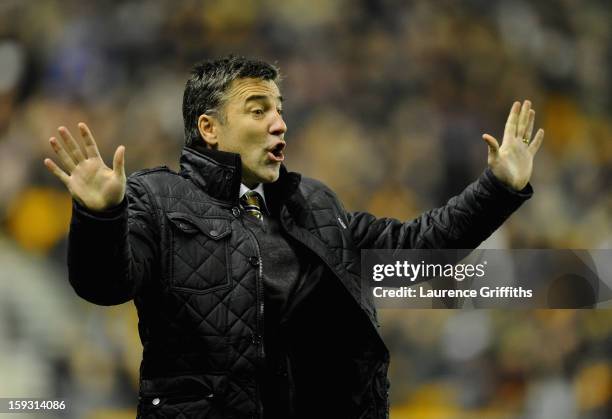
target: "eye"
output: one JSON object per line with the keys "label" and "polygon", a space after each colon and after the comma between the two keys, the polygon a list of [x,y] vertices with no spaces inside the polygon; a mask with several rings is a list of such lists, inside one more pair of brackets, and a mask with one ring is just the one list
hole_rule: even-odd
{"label": "eye", "polygon": [[253,115],[258,116],[262,116],[264,115],[264,111],[261,109],[255,109],[251,111]]}
{"label": "eye", "polygon": [[277,109],[277,112],[280,114],[278,115],[283,115],[283,109],[279,109],[281,108]]}

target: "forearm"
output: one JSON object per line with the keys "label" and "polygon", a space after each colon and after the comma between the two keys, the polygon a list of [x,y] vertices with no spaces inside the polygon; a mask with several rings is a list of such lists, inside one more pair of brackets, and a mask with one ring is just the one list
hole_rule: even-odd
{"label": "forearm", "polygon": [[68,244],[68,258],[69,280],[78,295],[86,300],[96,304],[105,305],[119,304],[128,301],[132,298],[137,287],[136,278],[130,274],[131,255],[128,237],[128,217],[127,200],[125,199],[120,205],[112,210],[101,213],[96,213],[89,211],[75,202],[73,206],[73,211]]}
{"label": "forearm", "polygon": [[450,199],[446,205],[426,212],[413,220],[404,222],[390,218],[377,218],[367,213],[353,213],[349,215],[349,222],[352,235],[358,248],[367,249],[408,249],[421,248],[440,249],[444,248],[467,249],[475,248],[493,232],[526,200],[533,194],[529,185],[520,191],[516,191],[500,182],[488,168],[476,181],[471,184],[460,194]]}
{"label": "forearm", "polygon": [[522,191],[517,191],[504,184],[494,176],[489,168],[477,180],[471,184],[460,194],[450,199],[445,206],[430,211],[422,215],[420,222],[425,224],[426,229],[419,237],[415,247],[424,248],[474,248],[487,238],[506,221],[511,214],[518,209],[523,202],[531,197],[533,191],[529,183]]}

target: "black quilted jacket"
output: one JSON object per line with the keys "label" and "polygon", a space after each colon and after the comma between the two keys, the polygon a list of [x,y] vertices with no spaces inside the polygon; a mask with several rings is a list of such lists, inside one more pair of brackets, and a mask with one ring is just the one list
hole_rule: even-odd
{"label": "black quilted jacket", "polygon": [[[181,172],[177,174],[164,167],[136,172],[128,180],[127,198],[119,207],[104,213],[90,213],[75,203],[70,233],[68,258],[70,282],[80,297],[99,305],[115,305],[134,299],[139,314],[139,331],[143,346],[138,413],[142,418],[263,418],[256,372],[263,360],[264,312],[261,257],[255,237],[245,227],[238,204],[241,165],[239,155],[185,147],[181,157]],[[360,250],[371,248],[474,248],[489,235],[532,193],[530,186],[518,193],[505,187],[488,171],[445,205],[408,222],[345,211],[333,192],[321,183],[282,169],[279,181],[264,186],[268,207],[299,250],[303,288],[292,300],[281,322],[297,417],[342,418],[386,418],[388,414],[388,380],[389,352],[379,336],[375,310],[370,300],[360,297]]]}

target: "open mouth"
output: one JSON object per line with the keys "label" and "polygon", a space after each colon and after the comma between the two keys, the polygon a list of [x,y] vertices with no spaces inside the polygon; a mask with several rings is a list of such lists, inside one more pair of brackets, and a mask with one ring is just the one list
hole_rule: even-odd
{"label": "open mouth", "polygon": [[283,151],[285,147],[285,143],[284,142],[280,142],[273,147],[269,149],[268,150],[268,156],[272,161],[281,162],[284,160],[284,156]]}

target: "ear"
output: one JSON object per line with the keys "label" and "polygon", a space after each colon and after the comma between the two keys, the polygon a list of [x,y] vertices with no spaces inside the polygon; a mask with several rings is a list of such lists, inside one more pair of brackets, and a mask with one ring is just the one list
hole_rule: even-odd
{"label": "ear", "polygon": [[207,148],[211,148],[216,149],[218,145],[217,132],[217,126],[218,122],[213,116],[205,114],[201,114],[198,119],[198,129],[201,137],[206,144]]}

